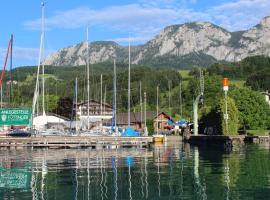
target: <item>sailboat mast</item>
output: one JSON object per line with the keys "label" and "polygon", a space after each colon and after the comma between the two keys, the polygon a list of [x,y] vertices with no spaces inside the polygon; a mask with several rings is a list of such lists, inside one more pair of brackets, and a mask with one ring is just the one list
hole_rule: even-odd
{"label": "sailboat mast", "polygon": [[87,26],[87,129],[89,129],[90,128],[89,123],[89,113],[90,115],[89,111],[90,105],[89,106],[90,96],[90,88],[89,73],[89,39],[88,37],[89,31]]}
{"label": "sailboat mast", "polygon": [[[32,110],[31,125],[33,129],[33,120],[35,113],[36,109],[35,109],[36,107],[39,94],[39,76],[40,72],[41,56],[42,50],[44,37],[43,36],[44,32],[42,31],[41,30],[40,45],[39,53],[38,66],[36,80],[35,90],[33,99]],[[44,3],[43,1],[41,5],[42,7],[42,17],[43,19],[44,7]]]}
{"label": "sailboat mast", "polygon": [[42,33],[43,41],[41,49],[42,49],[42,54],[41,52],[42,60],[42,101],[43,117],[45,114],[45,95],[44,97],[45,93],[45,84],[44,69],[44,59],[43,61],[44,57],[44,16],[45,4],[43,1],[42,6],[42,31],[41,29]]}
{"label": "sailboat mast", "polygon": [[117,110],[116,104],[117,106],[116,101],[116,62],[114,58],[114,126],[116,127],[117,126],[116,123],[116,108]]}
{"label": "sailboat mast", "polygon": [[142,98],[142,85],[140,80],[140,118],[141,124],[142,126],[143,118],[143,111]]}
{"label": "sailboat mast", "polygon": [[180,89],[179,93],[180,97],[180,115],[182,119],[183,115],[182,110],[183,106],[182,103],[183,105],[182,98],[182,80],[180,80]]}
{"label": "sailboat mast", "polygon": [[103,113],[106,114],[106,105],[105,107],[106,103],[106,95],[107,91],[107,87],[105,84],[104,91],[105,89],[104,94],[104,98],[103,105],[104,103],[103,109]]}
{"label": "sailboat mast", "polygon": [[146,92],[144,92],[144,127],[146,127],[146,119],[147,121],[146,116]]}
{"label": "sailboat mast", "polygon": [[76,76],[75,85],[75,118],[76,128],[75,126],[76,130],[76,135],[78,132],[78,127],[77,120],[77,116],[78,102],[78,80]]}
{"label": "sailboat mast", "polygon": [[130,39],[129,37],[129,59],[128,57],[129,61],[128,76],[128,127],[130,127],[130,73],[131,61],[131,57],[130,53],[131,54]]}
{"label": "sailboat mast", "polygon": [[102,100],[103,102],[102,93],[103,92],[102,89],[103,85],[102,87],[103,77],[103,76],[101,73],[101,78],[100,82],[101,80],[100,94],[100,113],[102,118]]}
{"label": "sailboat mast", "polygon": [[158,130],[159,126],[158,121],[159,123],[158,116],[159,112],[158,114],[159,110],[159,86],[157,86],[157,103],[156,107],[157,105],[156,110],[157,114],[156,112],[157,117],[156,124],[156,134],[158,134]]}

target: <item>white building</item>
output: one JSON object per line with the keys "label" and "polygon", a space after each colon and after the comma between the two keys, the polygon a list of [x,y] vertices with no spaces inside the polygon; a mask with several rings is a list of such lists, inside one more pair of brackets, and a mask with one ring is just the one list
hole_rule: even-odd
{"label": "white building", "polygon": [[[91,123],[91,127],[89,128],[93,128],[101,126],[103,120],[106,121],[113,119],[112,118],[113,111],[112,106],[106,103],[101,103],[94,100],[90,100],[89,103],[89,122]],[[77,116],[80,121],[80,127],[82,128],[86,128],[88,123],[88,110],[87,112],[88,103],[86,100],[85,102],[79,103],[77,106]]]}

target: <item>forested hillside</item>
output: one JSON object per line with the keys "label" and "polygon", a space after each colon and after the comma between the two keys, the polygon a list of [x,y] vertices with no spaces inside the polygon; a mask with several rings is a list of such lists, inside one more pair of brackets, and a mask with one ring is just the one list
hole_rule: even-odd
{"label": "forested hillside", "polygon": [[[205,89],[203,104],[199,106],[199,113],[201,118],[212,122],[211,114],[216,113],[221,100],[224,96],[222,89],[222,81],[223,77],[228,77],[230,81],[230,86],[229,95],[234,101],[240,113],[239,127],[260,128],[265,128],[269,127],[269,122],[270,111],[265,102],[263,95],[259,92],[269,90],[270,82],[270,58],[261,56],[256,56],[247,58],[240,62],[232,63],[216,64],[204,69]],[[147,92],[147,110],[156,111],[156,87],[159,86],[159,104],[160,110],[164,111],[171,115],[177,119],[183,118],[192,119],[192,115],[193,101],[199,93],[199,69],[185,70],[178,71],[174,69],[152,67],[139,65],[132,65],[131,70],[131,101],[132,111],[140,111],[139,100],[140,95],[139,86],[141,80],[142,86],[142,92]],[[74,96],[74,86],[75,78],[78,77],[78,98],[79,102],[86,100],[87,96],[87,87],[86,66],[66,67],[45,66],[45,90],[46,111],[62,114],[68,117],[71,110],[72,100]],[[3,89],[4,101],[15,107],[31,107],[36,78],[37,67],[32,66],[16,68],[12,72],[12,79],[18,81],[13,83],[10,90],[8,82],[11,73],[7,71]],[[100,101],[100,76],[103,75],[103,98],[106,92],[106,102],[111,104],[113,92],[113,64],[108,62],[106,63],[90,65],[90,98]],[[117,111],[127,111],[127,107],[128,65],[121,63],[117,63]]]}

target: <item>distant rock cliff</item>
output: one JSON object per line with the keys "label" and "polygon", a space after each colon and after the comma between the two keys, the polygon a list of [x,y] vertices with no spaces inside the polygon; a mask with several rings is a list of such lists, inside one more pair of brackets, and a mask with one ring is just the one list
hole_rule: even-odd
{"label": "distant rock cliff", "polygon": [[[219,61],[239,61],[246,57],[256,55],[265,55],[270,56],[270,17],[265,17],[259,24],[248,30],[236,32],[229,32],[222,28],[213,24],[206,22],[200,22],[188,23],[180,25],[174,25],[166,27],[161,33],[154,38],[143,45],[136,46],[132,46],[131,53],[131,59],[133,64],[143,64],[173,67],[186,67],[194,65],[207,65]],[[89,46],[89,59],[90,63],[98,63],[108,61],[112,61],[115,57],[118,62],[128,62],[128,48],[113,42],[100,41],[102,42],[92,42]],[[50,55],[45,62],[46,65],[55,65],[57,66],[64,65],[68,66],[85,65],[87,56],[86,43],[82,43],[62,49],[57,52]]]}

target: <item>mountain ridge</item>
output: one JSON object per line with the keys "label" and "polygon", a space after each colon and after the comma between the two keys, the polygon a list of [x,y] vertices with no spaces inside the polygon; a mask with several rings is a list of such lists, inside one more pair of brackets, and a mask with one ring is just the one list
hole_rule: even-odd
{"label": "mountain ridge", "polygon": [[[166,27],[158,34],[142,45],[132,46],[131,51],[131,60],[133,64],[142,64],[160,66],[177,67],[175,68],[188,67],[195,65],[200,65],[205,66],[217,62],[229,61],[230,62],[239,61],[249,56],[260,55],[270,56],[270,15],[262,19],[260,23],[247,30],[230,32],[223,28],[209,22],[195,22],[171,25]],[[118,62],[128,63],[128,47],[119,44],[113,41],[98,41],[89,43],[89,60],[91,64],[112,61],[115,57]],[[64,48],[48,56],[44,64],[49,65],[61,66],[62,65],[69,66],[85,65],[87,57],[86,41]]]}

